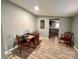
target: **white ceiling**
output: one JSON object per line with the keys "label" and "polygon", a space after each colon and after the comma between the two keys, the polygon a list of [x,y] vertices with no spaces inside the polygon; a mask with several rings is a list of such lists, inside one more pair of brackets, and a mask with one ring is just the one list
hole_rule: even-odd
{"label": "white ceiling", "polygon": [[[50,16],[73,16],[76,12],[77,14],[78,8],[78,1],[76,0],[10,0],[10,1],[19,6],[27,10],[36,15]],[[35,6],[38,5],[39,7],[39,11],[35,11],[34,9],[34,5]]]}

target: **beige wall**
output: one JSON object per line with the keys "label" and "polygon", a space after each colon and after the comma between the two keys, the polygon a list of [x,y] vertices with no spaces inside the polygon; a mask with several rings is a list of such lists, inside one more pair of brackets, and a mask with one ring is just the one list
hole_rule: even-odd
{"label": "beige wall", "polygon": [[14,42],[15,42],[15,38],[16,34],[21,35],[27,31],[32,32],[36,30],[36,17],[28,12],[19,7],[18,7],[15,5],[9,2],[9,0],[2,0],[2,4],[1,2],[2,6],[1,8],[2,10],[2,20],[1,18],[2,22],[3,36],[5,51],[6,51],[12,48],[13,48]]}
{"label": "beige wall", "polygon": [[[1,36],[1,59],[5,59],[5,52],[3,40],[3,33]],[[1,33],[3,31],[1,27]]]}
{"label": "beige wall", "polygon": [[[37,29],[40,33],[41,38],[42,37],[49,38],[49,20],[52,19],[54,20],[55,19],[59,17],[55,17],[45,16],[38,16],[37,19]],[[45,20],[45,29],[40,29],[40,20]]]}
{"label": "beige wall", "polygon": [[[43,37],[47,37],[48,39],[49,33],[49,18],[47,17],[37,17],[37,29],[40,33],[40,36]],[[45,22],[45,29],[40,29],[40,20],[44,20]]]}
{"label": "beige wall", "polygon": [[78,50],[78,16],[74,16],[76,17],[73,17],[72,26],[72,31],[74,34],[74,44],[76,45],[74,45]]}
{"label": "beige wall", "polygon": [[64,32],[71,31],[72,22],[72,18],[66,17],[62,17],[61,19],[60,17],[60,21],[59,32],[59,36],[60,38],[61,34],[64,34]]}
{"label": "beige wall", "polygon": [[[42,37],[44,37],[48,38],[49,36],[49,19],[53,19],[53,20],[57,18],[59,19],[59,24],[60,22],[59,29],[59,36],[65,32],[67,31],[71,31],[72,21],[72,19],[68,17],[58,17],[60,18],[56,17],[37,17],[37,29],[40,33]],[[45,20],[45,29],[40,29],[40,20]]]}

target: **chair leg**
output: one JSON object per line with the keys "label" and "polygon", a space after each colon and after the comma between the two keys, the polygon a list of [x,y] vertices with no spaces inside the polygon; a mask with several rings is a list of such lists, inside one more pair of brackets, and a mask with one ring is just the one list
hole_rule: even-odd
{"label": "chair leg", "polygon": [[22,47],[18,46],[19,53],[21,53],[21,48]]}
{"label": "chair leg", "polygon": [[20,54],[21,52],[21,47],[20,49]]}

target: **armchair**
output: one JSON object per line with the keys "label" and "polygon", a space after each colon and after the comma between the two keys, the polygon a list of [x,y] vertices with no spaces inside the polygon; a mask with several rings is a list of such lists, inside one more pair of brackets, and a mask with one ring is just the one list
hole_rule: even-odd
{"label": "armchair", "polygon": [[73,42],[72,37],[73,39],[73,33],[71,32],[65,32],[65,33],[61,35],[59,43],[60,42],[61,42],[62,39],[66,45],[71,45],[72,47]]}

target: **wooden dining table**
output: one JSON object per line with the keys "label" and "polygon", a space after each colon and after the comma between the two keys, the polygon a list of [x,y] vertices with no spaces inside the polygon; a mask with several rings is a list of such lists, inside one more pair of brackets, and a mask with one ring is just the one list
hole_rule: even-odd
{"label": "wooden dining table", "polygon": [[23,36],[25,37],[25,41],[26,39],[29,43],[35,36],[33,35],[29,35],[27,36]]}
{"label": "wooden dining table", "polygon": [[29,44],[31,47],[31,41],[33,43],[34,47],[32,48],[35,48],[36,47],[35,40],[34,41],[35,36],[33,35],[22,35],[24,41],[25,39]]}

